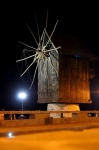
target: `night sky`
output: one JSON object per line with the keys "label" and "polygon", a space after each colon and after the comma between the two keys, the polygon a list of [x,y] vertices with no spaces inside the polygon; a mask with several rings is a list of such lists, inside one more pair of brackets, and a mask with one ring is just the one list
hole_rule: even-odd
{"label": "night sky", "polygon": [[[46,104],[44,105],[36,104],[37,96],[37,82],[35,82],[35,83],[32,90],[30,91],[28,87],[20,77],[16,63],[16,59],[18,47],[18,41],[25,41],[29,40],[27,36],[27,30],[26,23],[27,23],[32,26],[32,30],[35,34],[36,32],[36,28],[35,13],[37,17],[40,30],[42,30],[45,26],[47,9],[48,11],[48,27],[52,30],[57,20],[59,20],[59,25],[58,23],[57,31],[61,34],[71,34],[77,36],[97,57],[99,57],[99,14],[98,3],[88,3],[80,2],[82,1],[76,3],[72,2],[68,3],[59,1],[53,3],[53,1],[47,1],[46,4],[43,0],[38,1],[36,0],[31,3],[29,2],[25,2],[21,3],[17,1],[17,2],[2,3],[1,5],[0,14],[0,38],[1,42],[0,49],[0,101],[0,109],[11,110],[20,110],[21,108],[21,102],[17,97],[18,92],[22,90],[24,90],[28,92],[28,97],[24,102],[24,109],[27,110],[31,110],[46,109]],[[95,60],[95,77],[91,82],[91,95],[93,103],[89,105],[89,104],[85,106],[81,106],[81,109],[92,109],[94,110],[99,109],[99,62]]]}

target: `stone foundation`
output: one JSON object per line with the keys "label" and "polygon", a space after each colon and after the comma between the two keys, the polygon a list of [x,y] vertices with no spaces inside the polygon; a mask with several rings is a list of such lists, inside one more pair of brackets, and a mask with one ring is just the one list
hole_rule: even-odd
{"label": "stone foundation", "polygon": [[[56,111],[80,111],[79,105],[77,104],[57,104],[53,103],[55,104],[48,104],[47,107],[47,111],[53,111],[51,110]],[[59,118],[64,117],[64,118],[68,117],[72,117],[72,113],[64,113],[62,117],[61,115],[61,113],[50,113],[50,117],[57,118]]]}

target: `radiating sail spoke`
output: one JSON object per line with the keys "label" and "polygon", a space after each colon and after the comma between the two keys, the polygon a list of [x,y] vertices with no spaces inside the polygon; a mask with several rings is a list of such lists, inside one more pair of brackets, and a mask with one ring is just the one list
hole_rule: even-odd
{"label": "radiating sail spoke", "polygon": [[39,57],[35,57],[33,61],[28,67],[21,75],[21,78],[27,71],[34,63],[38,58]]}
{"label": "radiating sail spoke", "polygon": [[50,40],[55,30],[56,26],[58,22],[59,21],[57,21],[53,30],[47,42],[45,47],[46,47]]}
{"label": "radiating sail spoke", "polygon": [[41,43],[42,52],[43,52],[45,45],[44,41],[45,43],[45,30],[44,28],[41,38],[41,42],[40,45]]}
{"label": "radiating sail spoke", "polygon": [[34,39],[37,45],[38,45],[38,43],[32,31],[27,23],[26,24],[27,26]]}
{"label": "radiating sail spoke", "polygon": [[40,37],[38,24],[36,14],[35,15],[36,21],[38,34],[39,40],[40,43]]}
{"label": "radiating sail spoke", "polygon": [[54,50],[54,51],[61,48],[61,47],[61,46],[54,49],[47,50],[45,49],[46,50],[42,52],[50,52]]}
{"label": "radiating sail spoke", "polygon": [[[54,49],[54,51],[55,49],[58,54],[58,50],[57,52],[56,48],[51,40],[51,39],[48,34],[46,30],[45,31],[45,32],[49,40],[49,41]],[[61,47],[60,46],[60,48],[61,48]]]}
{"label": "radiating sail spoke", "polygon": [[[56,47],[55,47],[51,39],[56,28],[58,21],[56,22],[54,27],[52,31],[50,36],[48,35],[47,30],[48,14],[47,15],[46,20],[46,24],[44,29],[40,37],[40,34],[37,19],[36,20],[37,29],[38,37],[39,40],[37,42],[36,36],[35,38],[34,34],[30,28],[28,24],[26,24],[33,38],[37,45],[37,48],[34,47],[23,42],[18,41],[20,42],[19,43],[23,45],[24,48],[22,52],[21,51],[22,56],[21,58],[16,60],[16,61],[18,64],[22,64],[21,69],[21,77],[26,76],[24,75],[28,74],[30,78],[32,77],[30,85],[30,89],[32,88],[37,72],[38,69],[38,81],[39,83],[43,81],[43,83],[48,84],[48,86],[49,86],[51,79],[50,75],[52,74],[53,75],[52,80],[55,76],[58,77],[58,66],[59,60],[58,49],[62,48],[60,47],[62,46]],[[32,67],[34,64],[35,68],[33,66],[34,71],[32,73]],[[46,84],[45,88],[47,86]]]}
{"label": "radiating sail spoke", "polygon": [[37,49],[29,45],[19,41],[19,43],[23,44],[23,45],[33,49],[36,50],[37,50]]}
{"label": "radiating sail spoke", "polygon": [[28,57],[18,60],[15,62],[19,62],[30,58],[36,56],[34,55],[36,54],[32,55]]}
{"label": "radiating sail spoke", "polygon": [[[31,49],[25,49],[24,47],[23,52],[30,52],[32,53],[37,52],[35,50]],[[36,48],[36,50],[37,50],[37,49]]]}
{"label": "radiating sail spoke", "polygon": [[46,29],[47,29],[48,17],[48,9],[47,11],[46,22],[45,30]]}

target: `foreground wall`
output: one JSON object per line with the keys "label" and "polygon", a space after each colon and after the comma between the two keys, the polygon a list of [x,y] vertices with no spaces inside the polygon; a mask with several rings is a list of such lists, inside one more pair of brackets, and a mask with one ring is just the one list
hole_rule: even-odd
{"label": "foreground wall", "polygon": [[[66,111],[62,112],[64,111],[24,111],[23,114],[29,114],[29,118],[27,119],[18,119],[11,117],[10,120],[8,120],[0,119],[0,127],[13,127],[26,126],[43,125],[49,125],[47,124],[54,125],[75,123],[92,123],[99,122],[99,111],[79,111],[81,112],[73,111],[75,112]],[[4,112],[0,112],[0,114],[9,114],[11,116],[16,114],[20,114],[22,112],[16,111],[2,111]],[[60,118],[56,118],[50,117],[50,113],[53,114],[51,113],[55,113],[62,114],[59,116],[61,116]],[[73,115],[70,117],[64,118],[64,113],[70,113]]]}

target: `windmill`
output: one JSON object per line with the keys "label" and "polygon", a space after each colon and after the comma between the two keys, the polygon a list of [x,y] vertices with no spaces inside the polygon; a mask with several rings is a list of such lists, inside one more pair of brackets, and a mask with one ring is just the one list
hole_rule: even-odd
{"label": "windmill", "polygon": [[[18,42],[23,46],[22,53],[22,57],[16,60],[17,64],[22,63],[22,67],[24,68],[20,70],[22,71],[20,75],[22,78],[27,72],[29,75],[29,77],[32,75],[31,81],[30,88],[31,89],[34,83],[36,75],[37,73],[38,81],[38,103],[47,103],[47,110],[72,110],[70,111],[80,110],[79,105],[81,103],[89,103],[91,102],[90,93],[90,71],[89,64],[90,60],[98,59],[94,55],[90,53],[87,49],[78,43],[77,44],[74,38],[73,39],[70,44],[69,36],[67,40],[64,36],[64,38],[65,44],[61,43],[61,46],[56,47],[52,39],[52,37],[55,31],[58,21],[56,21],[56,23],[50,35],[48,34],[47,29],[47,22],[48,16],[47,14],[46,25],[42,32],[41,37],[38,33],[39,37],[39,41],[37,41],[33,33],[28,24],[27,25],[28,28],[36,44],[36,48],[23,42]],[[60,117],[60,114],[50,114],[54,117]],[[29,70],[33,67],[31,66],[35,65],[35,68],[29,73]],[[38,32],[39,34],[39,30],[38,28]],[[67,46],[68,44],[69,42],[69,46]],[[64,113],[64,117],[66,116]]]}

